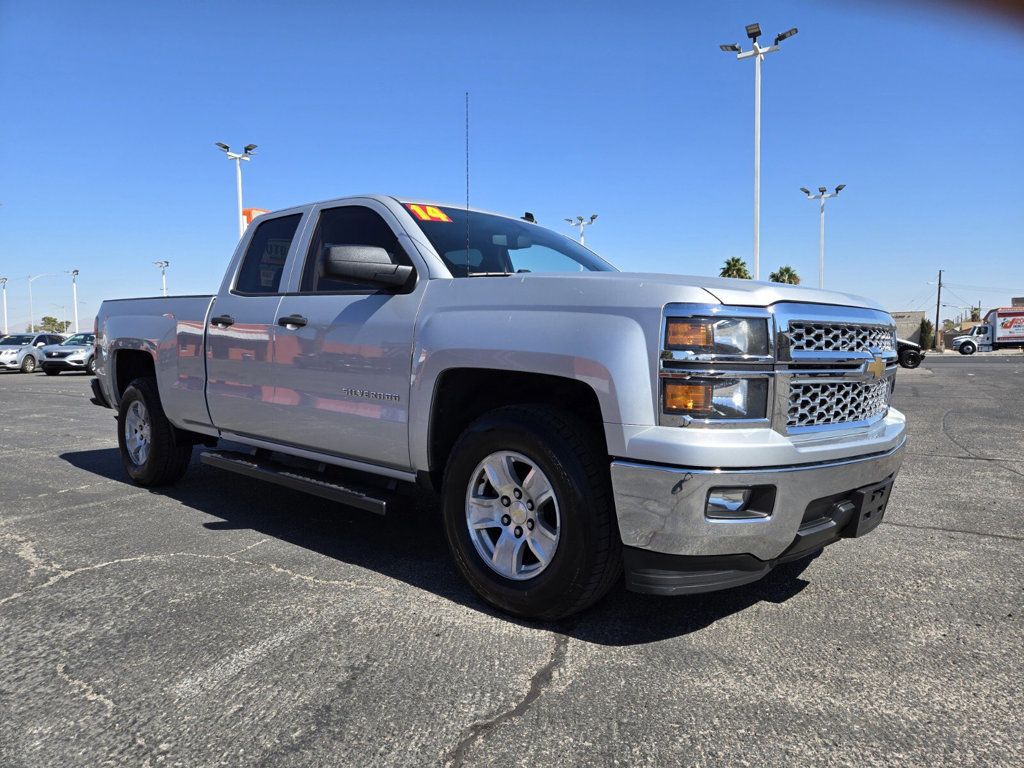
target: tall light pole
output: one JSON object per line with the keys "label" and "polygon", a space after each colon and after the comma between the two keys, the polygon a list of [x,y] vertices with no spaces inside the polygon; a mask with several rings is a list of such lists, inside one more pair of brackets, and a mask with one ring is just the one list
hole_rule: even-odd
{"label": "tall light pole", "polygon": [[7,299],[6,290],[6,285],[8,281],[8,277],[0,277],[0,290],[2,290],[3,316],[3,333],[5,336],[9,334],[8,321]]}
{"label": "tall light pole", "polygon": [[814,195],[806,188],[800,188],[807,198],[813,200],[818,200],[820,205],[819,248],[819,288],[824,288],[824,242],[825,220],[825,201],[830,198],[837,197],[841,191],[845,188],[845,184],[836,185],[834,192],[830,193],[826,192],[826,187],[818,187],[818,194]]}
{"label": "tall light pole", "polygon": [[237,200],[239,231],[240,239],[244,234],[246,226],[243,211],[242,179],[241,164],[242,161],[250,161],[254,151],[258,146],[254,144],[247,144],[243,149],[242,153],[232,152],[229,146],[220,142],[214,143],[220,150],[224,152],[228,159],[235,161],[236,167],[236,178]]}
{"label": "tall light pole", "polygon": [[765,55],[779,50],[782,41],[798,33],[797,28],[792,28],[776,36],[773,45],[762,48],[757,41],[762,33],[758,22],[746,26],[746,34],[752,42],[752,49],[743,52],[739,44],[721,44],[720,49],[725,52],[736,53],[737,60],[753,58],[755,63],[754,139],[754,226],[753,251],[754,279],[759,281],[759,209],[760,187],[760,141],[761,109],[761,65]]}
{"label": "tall light pole", "polygon": [[30,333],[34,332],[34,313],[33,300],[32,283],[36,280],[45,277],[52,276],[49,274],[40,274],[42,275],[28,276],[29,297],[30,307],[30,318],[29,331]]}
{"label": "tall light pole", "polygon": [[161,270],[162,288],[162,294],[165,298],[167,294],[166,269],[169,267],[169,261],[163,260],[153,262],[153,264]]}
{"label": "tall light pole", "polygon": [[75,333],[80,333],[79,323],[77,289],[77,277],[79,274],[79,269],[74,269],[66,272],[72,276],[73,300],[74,329]]}
{"label": "tall light pole", "polygon": [[577,216],[575,220],[571,218],[566,218],[565,220],[571,227],[578,228],[579,232],[579,241],[581,245],[585,245],[585,238],[584,233],[585,227],[594,224],[599,215],[593,213],[588,220],[581,216]]}

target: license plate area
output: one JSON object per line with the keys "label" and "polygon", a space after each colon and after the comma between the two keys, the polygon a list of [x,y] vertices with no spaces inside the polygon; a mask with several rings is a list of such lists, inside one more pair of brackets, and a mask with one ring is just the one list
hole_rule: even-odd
{"label": "license plate area", "polygon": [[890,478],[881,482],[859,489],[850,496],[856,508],[855,516],[844,532],[847,537],[860,537],[874,530],[882,521],[893,485],[894,479]]}

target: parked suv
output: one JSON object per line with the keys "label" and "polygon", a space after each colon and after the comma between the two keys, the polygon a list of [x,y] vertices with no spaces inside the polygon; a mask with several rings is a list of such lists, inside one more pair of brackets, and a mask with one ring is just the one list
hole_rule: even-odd
{"label": "parked suv", "polygon": [[44,333],[11,334],[0,339],[0,369],[14,370],[26,373],[32,373],[37,369],[42,358],[42,347],[53,344],[59,344],[63,341],[63,337],[55,334]]}
{"label": "parked suv", "polygon": [[40,364],[44,373],[48,375],[57,375],[63,371],[84,371],[90,375],[94,374],[94,351],[95,333],[79,333],[72,336],[58,344],[46,346],[41,351],[41,357]]}

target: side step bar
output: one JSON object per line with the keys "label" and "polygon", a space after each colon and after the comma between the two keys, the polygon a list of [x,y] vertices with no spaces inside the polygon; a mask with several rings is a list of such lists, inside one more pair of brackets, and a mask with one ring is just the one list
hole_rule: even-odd
{"label": "side step bar", "polygon": [[200,459],[203,464],[241,474],[252,478],[269,482],[381,515],[386,513],[386,500],[372,496],[369,492],[360,489],[346,487],[315,476],[292,467],[255,457],[249,454],[227,451],[205,451],[200,454]]}

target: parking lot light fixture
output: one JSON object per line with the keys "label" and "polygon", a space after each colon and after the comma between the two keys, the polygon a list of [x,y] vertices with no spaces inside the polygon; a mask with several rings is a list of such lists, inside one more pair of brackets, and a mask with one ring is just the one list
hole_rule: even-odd
{"label": "parking lot light fixture", "polygon": [[0,277],[0,291],[2,291],[3,319],[3,333],[5,336],[9,334],[8,321],[8,312],[7,303],[6,286],[8,281],[8,277]]}
{"label": "parking lot light fixture", "polygon": [[565,221],[571,226],[579,229],[579,241],[581,245],[585,245],[585,238],[584,233],[585,227],[592,225],[598,217],[598,214],[593,214],[589,217],[589,221],[582,216],[577,216],[575,220],[571,218],[566,218]]}
{"label": "parking lot light fixture", "polygon": [[72,276],[73,303],[74,327],[75,333],[80,333],[78,309],[77,286],[77,277],[80,273],[78,269],[74,269],[66,272]]}
{"label": "parking lot light fixture", "polygon": [[818,195],[813,195],[806,187],[801,187],[800,191],[804,193],[807,198],[813,200],[818,200],[820,209],[819,238],[819,288],[824,288],[823,276],[824,270],[824,238],[825,216],[825,201],[830,198],[837,197],[846,185],[840,184],[835,187],[835,192],[828,193],[825,186],[820,186]]}
{"label": "parking lot light fixture", "polygon": [[767,47],[761,47],[757,41],[762,32],[758,22],[745,26],[747,36],[752,42],[752,48],[744,52],[739,45],[731,44],[720,45],[720,50],[729,53],[735,53],[737,60],[753,58],[755,65],[754,134],[754,190],[753,257],[754,279],[759,280],[759,209],[760,185],[761,66],[764,56],[779,50],[782,41],[797,34],[797,28],[792,28],[776,36],[774,44]]}
{"label": "parking lot light fixture", "polygon": [[250,161],[253,155],[257,145],[251,143],[246,145],[241,153],[233,152],[227,144],[220,142],[215,142],[215,146],[225,153],[227,158],[235,161],[236,167],[236,179],[237,209],[240,239],[244,234],[246,225],[243,209],[242,180],[241,161]]}
{"label": "parking lot light fixture", "polygon": [[167,289],[166,272],[170,262],[165,260],[153,261],[153,264],[161,270],[162,290],[162,294],[165,298],[167,295]]}
{"label": "parking lot light fixture", "polygon": [[29,324],[29,333],[35,332],[33,298],[32,283],[41,278],[51,276],[50,274],[42,274],[34,276],[30,275],[27,278],[28,282],[30,311]]}

